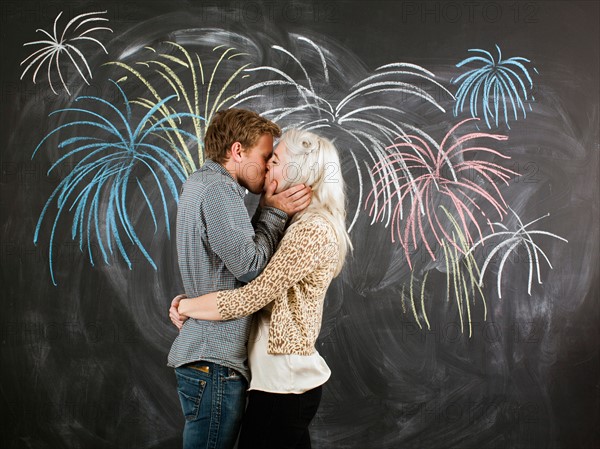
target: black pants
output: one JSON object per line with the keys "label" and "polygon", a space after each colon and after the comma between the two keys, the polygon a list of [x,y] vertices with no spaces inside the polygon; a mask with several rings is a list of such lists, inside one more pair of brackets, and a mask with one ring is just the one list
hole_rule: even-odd
{"label": "black pants", "polygon": [[301,394],[277,394],[253,390],[249,392],[249,402],[242,423],[239,444],[239,449],[310,449],[311,445],[308,427],[318,408],[322,393],[322,387],[320,386]]}

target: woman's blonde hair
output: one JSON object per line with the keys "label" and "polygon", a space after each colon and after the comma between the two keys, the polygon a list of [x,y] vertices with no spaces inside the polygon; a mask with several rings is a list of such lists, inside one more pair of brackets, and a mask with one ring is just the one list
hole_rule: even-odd
{"label": "woman's blonde hair", "polygon": [[313,193],[312,200],[308,208],[293,217],[292,224],[307,218],[312,214],[321,215],[331,223],[335,231],[339,246],[339,259],[335,273],[335,277],[341,272],[347,252],[352,249],[352,244],[346,229],[345,184],[341,172],[341,166],[338,153],[333,143],[328,139],[308,131],[300,129],[290,129],[283,134],[280,141],[287,151],[287,162],[284,168],[284,188],[302,183],[312,188]]}

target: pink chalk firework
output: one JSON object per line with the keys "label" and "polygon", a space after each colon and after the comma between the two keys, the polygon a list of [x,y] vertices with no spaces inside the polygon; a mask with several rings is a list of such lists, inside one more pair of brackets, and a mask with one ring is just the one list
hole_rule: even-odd
{"label": "pink chalk firework", "polygon": [[[445,203],[461,227],[462,232],[470,246],[474,243],[473,232],[477,232],[479,239],[483,238],[482,223],[493,227],[482,206],[485,202],[502,218],[507,212],[507,205],[498,186],[498,181],[507,184],[509,179],[518,174],[489,160],[469,158],[473,154],[495,156],[506,160],[511,158],[494,149],[479,143],[482,138],[494,141],[506,141],[508,136],[483,132],[475,132],[459,135],[458,130],[468,122],[479,119],[466,119],[454,126],[444,137],[438,146],[433,146],[418,135],[407,136],[400,142],[388,147],[389,155],[373,167],[372,174],[376,177],[380,172],[392,169],[394,176],[380,179],[368,195],[365,206],[375,221],[381,221],[388,203],[395,202],[390,228],[392,241],[398,240],[404,249],[407,260],[411,267],[411,249],[417,249],[422,242],[432,260],[436,259],[435,243],[441,245],[444,240],[464,254],[464,250],[458,241],[458,237],[447,228],[447,218],[439,207]],[[390,186],[397,186],[392,194],[380,205],[377,201]],[[407,202],[408,213],[404,219],[404,207]]]}

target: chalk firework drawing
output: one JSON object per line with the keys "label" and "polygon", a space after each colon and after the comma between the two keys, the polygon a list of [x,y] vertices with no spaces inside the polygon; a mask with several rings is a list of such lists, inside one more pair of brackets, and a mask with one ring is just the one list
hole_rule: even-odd
{"label": "chalk firework drawing", "polygon": [[[184,181],[187,176],[176,157],[152,140],[167,132],[175,132],[194,140],[196,136],[179,128],[173,128],[168,124],[172,120],[192,119],[197,120],[202,118],[189,113],[177,112],[156,118],[157,110],[175,100],[175,94],[165,98],[147,111],[135,125],[130,101],[118,84],[113,82],[122,99],[124,111],[102,98],[91,96],[81,96],[75,99],[75,103],[86,102],[90,107],[71,107],[52,112],[50,116],[61,113],[72,115],[81,114],[84,118],[78,118],[56,127],[43,138],[34,151],[32,158],[52,135],[61,133],[58,149],[68,149],[49,169],[48,174],[61,164],[73,158],[80,159],[54,190],[42,210],[35,231],[33,242],[37,244],[42,223],[51,210],[50,206],[55,202],[57,207],[50,235],[49,250],[49,260],[52,282],[56,285],[53,267],[53,245],[56,228],[64,212],[74,212],[70,235],[74,241],[79,236],[79,247],[82,252],[86,241],[90,262],[94,266],[92,242],[96,240],[105,263],[109,263],[115,246],[131,270],[132,264],[122,238],[123,232],[131,244],[139,248],[146,260],[157,270],[156,265],[135,231],[128,209],[130,202],[128,184],[134,184],[143,198],[153,222],[155,235],[158,230],[159,218],[144,187],[145,182],[153,185],[160,195],[165,231],[169,239],[170,233],[167,197],[163,184],[168,188],[172,197],[177,201],[179,196],[175,180]],[[61,135],[73,126],[78,131],[74,137]],[[180,148],[174,148],[178,154],[184,153]]]}
{"label": "chalk firework drawing", "polygon": [[[38,72],[46,63],[47,69],[47,78],[51,89],[54,94],[59,95],[52,82],[52,71],[53,63],[63,88],[70,96],[70,92],[65,81],[61,68],[61,57],[63,53],[69,58],[72,64],[85,83],[89,85],[88,76],[91,81],[92,73],[86,57],[77,46],[82,41],[89,41],[98,45],[107,55],[108,52],[104,45],[97,39],[87,34],[98,31],[112,31],[112,29],[102,26],[84,27],[76,34],[78,29],[92,22],[107,22],[108,18],[96,17],[108,11],[100,11],[81,14],[68,21],[59,38],[58,33],[58,22],[63,12],[58,14],[54,22],[53,35],[42,29],[35,30],[48,36],[49,40],[42,40],[25,43],[24,46],[37,45],[44,45],[21,62],[21,65],[27,64],[21,75],[22,80],[27,72],[35,66],[32,79],[35,85]],[[81,68],[81,63],[87,70],[87,76]]]}
{"label": "chalk firework drawing", "polygon": [[527,255],[528,271],[528,286],[527,291],[530,296],[533,277],[534,266],[535,268],[538,284],[542,284],[540,269],[540,261],[542,257],[551,269],[553,268],[549,259],[543,250],[532,238],[537,235],[545,235],[562,241],[567,243],[567,240],[555,234],[546,231],[526,229],[531,225],[549,216],[549,213],[543,216],[524,224],[520,217],[511,209],[519,225],[517,229],[513,231],[501,223],[493,223],[504,230],[483,237],[473,245],[469,252],[472,253],[479,245],[484,245],[485,241],[497,237],[501,237],[502,241],[495,246],[488,254],[483,264],[479,279],[479,285],[482,286],[484,276],[489,267],[490,263],[496,255],[502,254],[498,268],[497,279],[497,290],[499,298],[502,298],[501,287],[503,269],[511,253],[516,252],[519,247],[523,247],[526,251]]}
{"label": "chalk firework drawing", "polygon": [[[253,67],[239,58],[249,54],[221,44],[212,49],[212,55],[194,53],[175,42],[162,42],[156,47],[145,47],[152,57],[129,64],[118,60],[106,63],[126,72],[116,81],[129,111],[132,105],[152,111],[145,119],[151,124],[162,124],[152,135],[161,140],[158,144],[166,161],[173,162],[170,158],[175,159],[186,177],[203,163],[202,142],[207,124],[215,112],[223,107],[244,106],[250,100],[258,100],[257,112],[289,127],[298,127],[314,130],[321,128],[335,128],[335,133],[350,136],[357,149],[349,148],[360,187],[359,197],[353,219],[349,226],[350,231],[357,220],[362,202],[363,181],[360,160],[355,153],[358,149],[365,152],[374,164],[386,160],[386,147],[398,139],[410,140],[409,132],[434,145],[435,141],[418,127],[402,120],[407,111],[402,109],[402,99],[408,97],[444,112],[443,108],[430,93],[415,84],[415,80],[436,87],[450,98],[454,98],[450,92],[434,79],[434,74],[417,65],[408,63],[392,63],[377,68],[374,72],[350,86],[346,94],[334,88],[328,97],[319,95],[317,87],[330,86],[332,81],[329,59],[334,58],[329,51],[304,36],[291,35],[303,51],[310,54],[317,67],[304,66],[301,57],[278,45],[271,46],[274,52],[285,57],[281,68],[266,65]],[[367,170],[371,182],[374,186],[379,178],[389,180],[383,193],[383,200],[389,199],[394,187],[399,188],[396,175],[391,168],[384,167],[375,177]],[[295,104],[290,104],[289,98],[265,95],[266,89],[272,86],[292,87],[298,94]],[[228,65],[228,75],[218,91],[213,92],[213,80],[223,61],[231,61],[236,59],[240,61],[234,66]],[[130,79],[136,82],[150,94],[149,98],[139,97],[131,101],[126,98],[124,91]],[[237,93],[227,89],[237,77],[246,79],[252,76],[255,81]],[[70,192],[81,179],[78,175],[79,166],[63,182],[60,187]],[[177,105],[186,109],[185,114],[178,113],[165,98],[178,99]],[[180,121],[183,116],[192,120],[191,132],[184,131]],[[60,148],[85,140],[83,136],[61,141]],[[392,206],[388,201],[382,214],[389,222],[392,218]],[[381,99],[395,95],[398,102],[393,107]],[[299,81],[286,73],[287,69],[303,75]],[[114,239],[119,249],[129,263],[117,234]],[[106,240],[107,245],[101,245],[102,255],[107,260],[105,246],[110,249],[111,240]],[[134,244],[141,245],[135,233],[127,232]],[[191,139],[197,146],[197,153],[193,155],[189,144]],[[68,125],[89,125],[89,122],[76,121]],[[203,60],[216,60],[211,69]],[[131,225],[126,218],[124,224],[126,230],[131,230]],[[42,143],[52,134],[65,127],[61,126],[45,137]],[[163,166],[163,173],[172,170],[172,166]],[[104,177],[93,178],[104,186]],[[152,264],[151,257],[141,247],[145,256]],[[40,218],[40,223],[46,214],[47,206]],[[78,153],[80,149],[76,148],[69,156]],[[77,211],[83,214],[86,205]],[[406,176],[411,175],[404,165]],[[365,167],[370,168],[366,161],[362,161]],[[80,97],[77,101],[91,97]],[[75,220],[81,227],[83,222]],[[35,237],[37,242],[39,225]],[[79,109],[66,109],[72,112]]]}
{"label": "chalk firework drawing", "polygon": [[[444,264],[438,269],[446,274],[446,300],[449,301],[454,297],[460,322],[460,328],[463,333],[466,325],[468,329],[470,338],[472,335],[472,308],[479,297],[483,306],[483,319],[487,320],[487,306],[484,293],[479,282],[481,271],[478,263],[474,256],[469,250],[467,240],[460,225],[442,204],[441,209],[452,226],[451,234],[453,241],[457,242],[458,246],[452,245],[444,240],[441,242]],[[432,270],[426,270],[421,281],[421,288],[415,287],[415,270],[411,269],[410,280],[408,288],[403,284],[401,293],[402,309],[405,314],[407,310],[405,302],[409,301],[410,308],[416,323],[422,329],[421,317],[428,329],[431,329],[425,300],[428,295],[433,298],[439,296],[439,292],[426,294],[427,279]],[[418,288],[420,292],[420,298],[415,292]]]}
{"label": "chalk firework drawing", "polygon": [[[508,179],[518,174],[498,164],[481,159],[465,158],[468,153],[488,154],[506,159],[511,158],[491,148],[471,142],[477,139],[507,140],[507,136],[482,132],[472,132],[459,136],[457,130],[466,123],[477,119],[466,119],[454,126],[443,138],[441,143],[433,145],[416,135],[410,136],[411,141],[396,143],[387,148],[396,151],[388,155],[373,167],[372,171],[374,175],[385,169],[392,169],[395,179],[378,181],[368,195],[365,205],[375,220],[381,220],[382,209],[376,209],[377,198],[382,195],[391,184],[398,186],[384,202],[384,206],[396,201],[391,226],[391,237],[393,242],[397,238],[404,249],[407,260],[412,269],[410,249],[417,249],[421,241],[431,258],[436,259],[432,240],[441,245],[444,240],[464,254],[455,234],[453,238],[446,229],[447,217],[440,216],[438,205],[445,200],[451,205],[451,215],[460,225],[462,233],[469,244],[475,242],[469,227],[473,225],[482,237],[480,221],[491,224],[478,203],[485,202],[492,206],[501,218],[506,214],[507,205],[497,184],[498,180],[508,185]],[[403,203],[412,195],[410,210],[403,224],[401,212]],[[489,193],[486,185],[492,186]]]}
{"label": "chalk firework drawing", "polygon": [[[386,156],[385,148],[399,137],[408,138],[407,132],[413,133],[428,141],[434,142],[425,132],[404,120],[406,111],[402,109],[402,100],[408,97],[421,100],[442,112],[446,111],[431,94],[416,84],[414,80],[439,89],[450,98],[454,98],[451,92],[434,79],[435,75],[422,67],[408,63],[392,63],[379,67],[370,75],[351,86],[346,93],[339,91],[338,85],[344,85],[345,80],[333,80],[330,52],[305,36],[293,34],[292,38],[297,47],[296,53],[275,44],[270,48],[281,57],[287,58],[289,70],[267,65],[244,69],[248,73],[258,74],[265,77],[240,92],[231,106],[244,105],[253,100],[257,110],[274,121],[283,123],[283,128],[297,127],[309,130],[329,129],[338,134],[349,136],[358,149],[365,152],[374,164],[384,160]],[[356,222],[363,199],[363,187],[361,165],[354,149],[349,148],[359,184],[359,198],[348,230],[351,231]],[[288,95],[268,95],[273,87],[290,88],[296,93],[295,101]],[[395,181],[393,174],[386,166],[377,176]],[[387,187],[383,194],[384,201],[391,193],[391,189]],[[388,104],[390,96],[394,96],[397,100],[394,106]],[[390,205],[387,211],[388,222],[392,217]],[[374,177],[370,176],[371,184],[378,183]],[[298,79],[287,72],[301,74]],[[363,161],[369,175],[369,164]]]}
{"label": "chalk firework drawing", "polygon": [[[549,259],[531,237],[537,233],[562,238],[543,231],[530,231],[525,224],[513,232],[501,223],[509,208],[499,187],[518,174],[493,161],[511,159],[484,141],[506,141],[507,135],[464,131],[467,122],[477,126],[481,116],[489,129],[503,118],[508,126],[510,107],[516,121],[519,110],[525,118],[525,105],[533,85],[524,57],[503,60],[498,46],[498,61],[483,50],[470,50],[479,54],[456,64],[461,67],[474,62],[484,62],[485,66],[461,74],[453,83],[461,83],[455,98],[428,70],[416,64],[397,62],[384,65],[352,82],[346,80],[333,52],[302,35],[291,34],[293,49],[272,44],[273,64],[253,66],[251,55],[227,45],[216,45],[203,54],[193,51],[176,42],[166,41],[142,48],[149,54],[140,60],[107,62],[120,72],[113,84],[122,100],[114,105],[100,97],[82,96],[73,100],[89,106],[73,106],[53,112],[77,117],[56,127],[41,140],[33,155],[56,134],[59,149],[66,152],[51,166],[49,173],[69,159],[78,161],[46,201],[36,227],[33,241],[37,244],[43,223],[57,204],[50,233],[49,258],[52,281],[56,286],[53,261],[55,231],[62,216],[72,213],[71,238],[78,241],[81,252],[86,248],[92,266],[99,255],[108,264],[117,252],[131,270],[130,244],[137,248],[154,269],[158,267],[137,233],[128,208],[134,193],[141,199],[156,233],[161,226],[169,238],[168,192],[178,202],[177,182],[182,182],[204,162],[202,143],[208,122],[220,108],[247,106],[282,125],[283,130],[293,127],[329,132],[332,137],[344,136],[348,144],[341,149],[349,153],[359,187],[357,205],[348,228],[351,232],[364,205],[373,223],[384,222],[403,249],[410,271],[410,286],[404,287],[401,298],[403,310],[410,309],[417,325],[431,327],[427,311],[435,294],[426,290],[432,266],[446,274],[446,300],[455,300],[462,329],[472,334],[472,308],[478,298],[482,300],[484,317],[488,314],[482,282],[492,256],[505,249],[498,274],[499,297],[502,271],[509,253],[522,245],[531,257],[528,293],[531,289],[534,265],[541,283],[539,258]],[[59,53],[71,51],[80,55],[91,79],[91,71],[82,53],[69,42],[84,38],[102,44],[85,33],[108,28],[95,27],[65,41],[69,29],[100,19],[95,12],[73,18],[58,39],[56,17],[52,41],[31,42],[53,44],[29,56],[23,75],[37,63],[32,79],[47,62],[49,83],[55,93],[50,76],[52,63],[68,93],[58,62]],[[472,117],[456,123],[439,142],[415,123],[414,107],[444,113],[445,109],[425,87],[432,88],[455,101],[454,114],[462,112],[467,101]],[[474,250],[494,236],[508,238],[496,246],[481,265]],[[424,247],[431,262],[418,267],[411,258],[412,251]],[[293,90],[294,96],[273,94],[275,87]],[[367,199],[363,200],[363,177],[371,183]],[[137,93],[132,101],[124,92],[130,88]],[[491,212],[501,220],[494,222],[485,214]],[[483,227],[488,226],[492,233],[484,237]],[[91,250],[94,243],[98,243],[98,255]],[[78,66],[78,73],[88,82]]]}
{"label": "chalk firework drawing", "polygon": [[[517,121],[519,110],[525,119],[527,114],[525,104],[527,102],[536,100],[531,93],[533,86],[533,81],[527,67],[530,60],[523,57],[513,57],[503,60],[500,47],[496,45],[498,56],[496,61],[490,52],[480,49],[468,49],[478,55],[469,57],[458,63],[456,67],[462,67],[472,63],[482,63],[481,67],[468,70],[456,78],[452,82],[460,85],[456,94],[456,102],[454,108],[454,115],[457,116],[462,113],[466,105],[471,117],[483,117],[488,128],[498,127],[501,118],[510,130],[509,112],[512,108],[512,117]],[[531,110],[530,102],[527,107]],[[537,73],[537,69],[532,69]]]}
{"label": "chalk firework drawing", "polygon": [[[129,75],[143,85],[150,94],[150,98],[138,98],[130,102],[150,110],[163,100],[164,95],[174,95],[192,117],[202,117],[206,119],[193,118],[192,123],[197,147],[194,155],[182,133],[174,131],[165,133],[163,137],[169,149],[179,147],[184,151],[175,153],[188,176],[204,163],[204,158],[202,144],[207,127],[215,113],[226,106],[236,96],[230,92],[234,81],[250,64],[239,64],[221,85],[216,86],[214,79],[224,61],[232,61],[248,55],[237,51],[233,48],[220,45],[213,48],[211,54],[205,55],[201,58],[198,53],[191,52],[178,43],[168,41],[162,43],[163,48],[145,47],[152,58],[130,64],[119,61],[112,61],[106,64],[125,69],[126,75],[118,80],[120,85],[129,80]],[[169,116],[172,112],[166,104],[162,104],[157,110],[158,114],[153,120]],[[168,122],[171,128],[176,129],[178,125],[175,119],[171,118]],[[211,71],[209,64],[202,59],[216,59]],[[186,75],[191,83],[186,86]]]}

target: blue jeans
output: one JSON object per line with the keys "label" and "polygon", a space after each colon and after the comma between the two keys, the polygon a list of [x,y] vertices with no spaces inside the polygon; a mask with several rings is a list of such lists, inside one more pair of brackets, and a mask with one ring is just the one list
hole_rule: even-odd
{"label": "blue jeans", "polygon": [[240,427],[246,403],[247,380],[236,371],[224,366],[209,362],[201,361],[175,368],[178,387],[178,392],[185,420],[183,436],[183,449],[232,449],[235,444]]}

